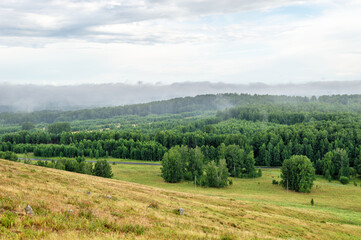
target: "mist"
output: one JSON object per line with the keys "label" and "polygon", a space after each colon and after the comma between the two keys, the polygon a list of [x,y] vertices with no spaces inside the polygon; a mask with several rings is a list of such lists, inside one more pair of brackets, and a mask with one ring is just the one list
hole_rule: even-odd
{"label": "mist", "polygon": [[318,82],[299,84],[285,84],[269,85],[261,83],[245,84],[212,83],[208,82],[188,82],[176,83],[168,85],[148,84],[142,84],[132,85],[120,83],[106,84],[90,84],[66,86],[36,85],[17,85],[4,83],[0,84],[0,112],[28,112],[42,110],[73,110],[96,107],[116,106],[149,102],[153,101],[164,100],[179,97],[193,96],[205,94],[232,93],[264,94],[277,95],[300,96],[314,96],[344,94],[361,94],[361,81],[348,81],[336,82]]}

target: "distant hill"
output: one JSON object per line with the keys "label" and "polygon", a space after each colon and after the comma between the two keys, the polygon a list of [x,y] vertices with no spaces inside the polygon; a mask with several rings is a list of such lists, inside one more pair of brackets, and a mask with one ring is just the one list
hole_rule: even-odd
{"label": "distant hill", "polygon": [[355,81],[333,82],[318,82],[299,84],[283,84],[269,85],[261,83],[245,84],[212,83],[208,82],[184,82],[167,85],[159,85],[145,84],[131,85],[119,83],[109,84],[89,84],[69,86],[27,85],[0,84],[0,112],[27,112],[45,110],[62,110],[60,111],[74,110],[98,107],[117,106],[144,103],[188,96],[193,97],[199,95],[209,94],[230,93],[266,94],[275,95],[300,96],[314,96],[344,94],[361,94],[361,81]]}
{"label": "distant hill", "polygon": [[[67,121],[97,119],[104,119],[124,115],[134,115],[145,116],[151,114],[176,114],[190,112],[215,111],[228,109],[237,106],[245,106],[243,105],[255,106],[271,104],[282,105],[300,106],[308,108],[308,111],[354,111],[361,112],[361,95],[341,95],[313,97],[289,96],[258,95],[240,94],[228,94],[218,94],[214,95],[210,94],[191,97],[178,98],[141,104],[136,104],[123,106],[86,109],[71,111],[43,111],[28,113],[0,113],[0,124],[21,124],[25,122],[40,123],[52,123],[58,121]],[[291,110],[296,108],[288,106]]]}

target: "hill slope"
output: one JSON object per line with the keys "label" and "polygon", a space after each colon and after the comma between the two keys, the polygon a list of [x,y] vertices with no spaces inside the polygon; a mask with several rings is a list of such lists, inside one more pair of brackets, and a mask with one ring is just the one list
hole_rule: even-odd
{"label": "hill slope", "polygon": [[[152,114],[177,114],[189,112],[198,112],[224,110],[236,106],[250,106],[258,109],[260,105],[275,105],[290,107],[299,111],[306,107],[308,111],[317,111],[346,112],[355,111],[360,112],[361,95],[337,95],[329,96],[325,95],[318,98],[311,98],[296,96],[258,95],[227,93],[214,95],[210,94],[204,95],[200,95],[193,97],[183,97],[160,101],[156,101],[140,104],[134,104],[122,106],[108,107],[100,107],[89,109],[84,109],[73,111],[54,111],[46,110],[27,113],[23,112],[16,113],[6,112],[1,112],[1,105],[0,108],[0,124],[21,124],[25,122],[31,122],[35,124],[40,123],[50,123],[62,121],[69,121],[97,119],[105,119],[120,116],[132,115],[145,116]],[[300,110],[294,107],[302,107]]]}
{"label": "hill slope", "polygon": [[[30,239],[35,238],[58,239],[117,239],[122,238],[159,239],[273,239],[293,237],[299,239],[355,239],[361,237],[361,227],[359,223],[343,219],[335,215],[315,210],[275,206],[270,204],[240,201],[229,198],[177,192],[131,183],[33,166],[8,161],[0,160],[0,239]],[[28,203],[34,210],[34,216],[26,215],[24,209]],[[176,209],[184,208],[185,215],[178,215]],[[150,203],[158,208],[149,208]]]}

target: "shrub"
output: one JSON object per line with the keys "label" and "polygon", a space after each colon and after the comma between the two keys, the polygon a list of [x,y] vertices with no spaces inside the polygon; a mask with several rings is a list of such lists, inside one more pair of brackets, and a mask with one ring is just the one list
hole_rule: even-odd
{"label": "shrub", "polygon": [[15,153],[10,151],[5,151],[7,152],[0,152],[0,159],[4,159],[12,161],[18,161],[18,157]]}
{"label": "shrub", "polygon": [[313,181],[315,180],[315,170],[310,160],[305,156],[299,155],[295,155],[290,158],[285,160],[281,168],[281,176],[282,180],[281,183],[286,189],[287,187],[291,190],[295,190],[297,192],[310,192],[313,185]]}
{"label": "shrub", "polygon": [[272,184],[277,185],[280,183],[276,180],[274,178],[272,181]]}
{"label": "shrub", "polygon": [[343,185],[344,183],[344,185],[349,183],[349,178],[344,176],[341,176],[339,180]]}

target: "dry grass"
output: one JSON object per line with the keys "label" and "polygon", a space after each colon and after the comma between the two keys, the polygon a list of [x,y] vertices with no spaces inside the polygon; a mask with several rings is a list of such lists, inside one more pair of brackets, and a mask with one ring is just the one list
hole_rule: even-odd
{"label": "dry grass", "polygon": [[[361,239],[361,228],[360,223],[351,219],[347,221],[337,213],[308,208],[297,208],[257,202],[238,200],[227,196],[223,197],[198,193],[184,193],[117,180],[101,178],[0,160],[0,239],[32,239],[36,238],[53,239],[184,239],[277,239],[281,238],[296,239]],[[25,215],[24,207],[28,204],[34,208],[35,216],[30,216]],[[179,215],[176,210],[182,206],[186,215]],[[157,208],[149,208],[149,204],[156,204]],[[75,212],[68,212],[71,208]]]}

